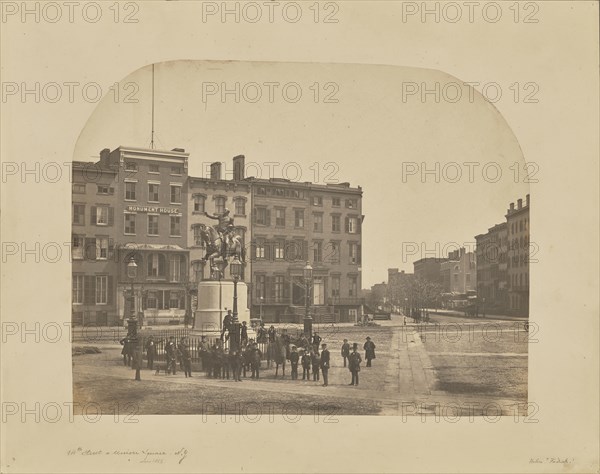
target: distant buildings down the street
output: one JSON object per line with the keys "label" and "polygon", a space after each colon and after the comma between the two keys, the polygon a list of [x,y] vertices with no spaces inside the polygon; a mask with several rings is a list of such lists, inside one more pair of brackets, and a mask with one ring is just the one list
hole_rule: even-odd
{"label": "distant buildings down the street", "polygon": [[[528,193],[524,204],[522,199],[518,199],[516,204],[511,202],[505,216],[506,220],[489,228],[486,233],[475,236],[476,244],[476,252],[466,252],[464,247],[448,253],[448,257],[430,257],[419,259],[413,263],[414,273],[408,274],[395,268],[388,269],[388,281],[373,285],[368,293],[368,301],[372,306],[389,307],[398,310],[403,307],[414,308],[424,304],[437,307],[454,308],[476,305],[480,313],[529,316],[529,215],[530,197]],[[414,302],[415,294],[420,301]]]}

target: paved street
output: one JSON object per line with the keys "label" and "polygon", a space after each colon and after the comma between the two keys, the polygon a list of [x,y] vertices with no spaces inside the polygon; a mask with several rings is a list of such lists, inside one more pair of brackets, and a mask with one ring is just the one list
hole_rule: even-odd
{"label": "paved street", "polygon": [[[134,382],[132,370],[123,366],[119,346],[114,344],[97,345],[104,352],[74,357],[74,401],[80,404],[97,403],[108,413],[116,401],[134,403],[138,414],[179,413],[183,414],[220,413],[236,414],[242,406],[250,412],[280,413],[292,408],[294,412],[345,415],[389,415],[486,416],[524,414],[527,400],[527,334],[513,321],[477,320],[431,315],[430,325],[404,325],[402,316],[393,316],[392,321],[378,321],[379,326],[360,327],[340,325],[321,332],[332,354],[329,387],[322,387],[321,382],[303,381],[295,381],[290,380],[288,363],[285,379],[274,378],[274,369],[261,370],[261,380],[243,379],[243,383],[207,378],[202,372],[187,380],[181,372],[174,376],[142,370],[142,382]],[[348,386],[351,374],[343,367],[339,349],[344,338],[359,343],[361,350],[367,334],[377,346],[373,367],[367,368],[362,362],[359,387]]]}

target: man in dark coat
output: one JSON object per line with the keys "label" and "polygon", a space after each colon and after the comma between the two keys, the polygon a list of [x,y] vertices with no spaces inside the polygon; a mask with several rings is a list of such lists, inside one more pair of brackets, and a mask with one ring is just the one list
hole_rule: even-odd
{"label": "man in dark coat", "polygon": [[344,367],[347,367],[347,362],[350,352],[350,346],[347,339],[344,339],[343,346],[342,344],[341,350],[341,354],[343,358],[344,363]]}
{"label": "man in dark coat", "polygon": [[120,344],[124,346],[121,353],[123,356],[124,366],[131,366],[132,359],[133,353],[133,344],[131,339],[128,334],[126,337],[120,340]]}
{"label": "man in dark coat", "polygon": [[252,378],[259,379],[260,365],[261,365],[262,353],[255,342],[254,342],[251,354],[251,360]]}
{"label": "man in dark coat", "polygon": [[147,367],[151,370],[153,369],[153,365],[154,359],[156,355],[156,344],[155,344],[153,336],[149,336],[148,340],[146,344],[147,362]]}
{"label": "man in dark coat", "polygon": [[367,337],[364,345],[363,348],[365,351],[366,367],[371,367],[371,360],[376,358],[375,353],[375,344],[372,342],[370,337]]}
{"label": "man in dark coat", "polygon": [[310,380],[310,375],[311,357],[309,352],[305,348],[305,350],[301,358],[301,361],[303,369],[303,380]]}
{"label": "man in dark coat", "polygon": [[313,381],[319,381],[320,379],[320,355],[318,351],[319,350],[315,350],[311,352],[311,358],[313,377]]}
{"label": "man in dark coat", "polygon": [[328,386],[328,372],[330,364],[330,353],[327,348],[327,344],[323,343],[322,346],[320,365],[323,376],[323,386]]}
{"label": "man in dark coat", "polygon": [[319,347],[322,340],[322,338],[316,333],[318,332],[314,332],[312,339],[312,344],[314,348],[314,351],[317,352],[319,351]]}
{"label": "man in dark coat", "polygon": [[240,341],[242,345],[243,345],[248,342],[248,330],[247,326],[246,321],[243,321],[241,327],[241,334]]}
{"label": "man in dark coat", "polygon": [[173,335],[171,336],[165,346],[165,350],[167,363],[167,369],[166,371],[168,375],[172,371],[173,375],[176,375],[176,359],[177,357],[176,348]]}
{"label": "man in dark coat", "polygon": [[359,382],[359,378],[360,364],[363,361],[358,350],[358,343],[353,343],[353,349],[349,356],[349,362],[348,366],[350,371],[352,375],[352,382],[348,385],[354,385],[358,386]]}
{"label": "man in dark coat", "polygon": [[237,382],[241,382],[242,359],[242,355],[240,351],[234,351],[230,356],[230,364],[233,374],[233,379]]}
{"label": "man in dark coat", "polygon": [[228,334],[227,338],[229,338],[229,333],[233,319],[233,317],[231,311],[232,310],[228,310],[227,313],[223,319],[223,327],[220,338],[222,340],[225,333],[226,331]]}
{"label": "man in dark coat", "polygon": [[291,349],[290,357],[291,367],[291,379],[293,380],[297,380],[298,376],[298,370],[299,354],[298,354],[296,346],[292,346]]}
{"label": "man in dark coat", "polygon": [[275,342],[276,335],[276,331],[273,325],[271,325],[268,331],[268,338],[269,342]]}

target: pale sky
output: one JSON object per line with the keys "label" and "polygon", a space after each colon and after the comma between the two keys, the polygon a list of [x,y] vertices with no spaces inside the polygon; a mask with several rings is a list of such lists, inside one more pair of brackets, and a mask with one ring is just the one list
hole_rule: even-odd
{"label": "pale sky", "polygon": [[[327,182],[326,177],[363,187],[363,289],[387,279],[388,266],[412,272],[412,262],[425,256],[444,256],[458,244],[474,245],[474,236],[503,221],[508,205],[529,193],[529,185],[524,183],[524,160],[517,138],[494,106],[460,80],[437,70],[393,66],[215,61],[174,61],[155,65],[155,149],[185,148],[190,154],[189,174],[201,177],[203,164],[222,160],[231,170],[231,157],[242,154],[262,168],[262,178],[281,177],[285,165],[291,179],[301,170],[299,181]],[[122,78],[118,99],[112,91],[98,105],[78,138],[73,159],[87,161],[96,160],[101,149],[124,145],[149,148],[151,132],[151,65]],[[235,82],[239,82],[239,103],[234,93],[221,97],[222,89],[235,90]],[[424,87],[441,93],[421,96]],[[128,92],[138,103],[124,103]],[[324,103],[327,96],[338,102]],[[293,103],[299,89],[303,95]],[[498,169],[503,176],[495,183]],[[425,168],[434,172],[422,175]]]}

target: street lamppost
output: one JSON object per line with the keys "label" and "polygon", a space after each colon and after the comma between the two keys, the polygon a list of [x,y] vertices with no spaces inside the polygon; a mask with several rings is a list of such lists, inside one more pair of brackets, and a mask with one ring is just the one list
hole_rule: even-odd
{"label": "street lamppost", "polygon": [[134,349],[133,360],[133,364],[136,370],[135,378],[136,382],[141,380],[140,372],[142,363],[142,345],[137,333],[138,325],[135,308],[134,281],[137,275],[137,265],[133,256],[132,256],[127,266],[127,274],[131,281],[131,316],[128,322],[128,338],[130,339],[130,343]]}
{"label": "street lamppost", "polygon": [[263,318],[263,310],[264,296],[260,296],[259,300],[260,302],[260,319],[262,322]]}
{"label": "street lamppost", "polygon": [[307,260],[307,263],[303,270],[303,275],[305,283],[305,307],[304,328],[304,333],[310,338],[312,331],[312,325],[313,321],[310,313],[309,304],[309,297],[310,291],[312,284],[313,272],[313,268]]}
{"label": "street lamppost", "polygon": [[406,316],[410,316],[409,312],[408,303],[408,297],[405,297],[405,314]]}
{"label": "street lamppost", "polygon": [[229,352],[233,353],[240,350],[240,325],[238,317],[237,284],[240,279],[242,272],[242,264],[236,257],[230,264],[230,271],[234,284],[233,307],[233,314],[232,327],[233,331],[229,338],[230,344]]}

